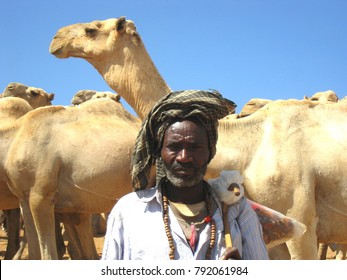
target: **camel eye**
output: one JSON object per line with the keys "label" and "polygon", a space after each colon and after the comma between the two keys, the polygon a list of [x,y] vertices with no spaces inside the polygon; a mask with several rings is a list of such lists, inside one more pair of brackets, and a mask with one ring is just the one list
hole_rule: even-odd
{"label": "camel eye", "polygon": [[94,37],[96,34],[97,30],[93,28],[85,28],[86,35],[92,37]]}
{"label": "camel eye", "polygon": [[35,97],[39,95],[40,94],[34,91],[29,92],[32,94],[30,95],[33,95]]}

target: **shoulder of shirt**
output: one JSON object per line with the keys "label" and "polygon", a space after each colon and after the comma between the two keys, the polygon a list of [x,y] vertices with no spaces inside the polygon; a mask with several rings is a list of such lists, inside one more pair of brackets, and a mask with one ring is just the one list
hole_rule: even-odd
{"label": "shoulder of shirt", "polygon": [[129,203],[129,201],[137,201],[148,202],[155,198],[158,190],[157,187],[152,187],[154,188],[144,189],[146,190],[141,190],[134,192],[129,193],[120,198],[117,204]]}
{"label": "shoulder of shirt", "polygon": [[[126,213],[128,209],[136,209],[144,207],[147,207],[144,205],[155,199],[156,199],[157,190],[156,186],[155,188],[147,189],[129,193],[120,198],[114,206],[110,213],[109,217],[116,217],[123,216],[125,212]],[[140,205],[142,204],[143,206]]]}

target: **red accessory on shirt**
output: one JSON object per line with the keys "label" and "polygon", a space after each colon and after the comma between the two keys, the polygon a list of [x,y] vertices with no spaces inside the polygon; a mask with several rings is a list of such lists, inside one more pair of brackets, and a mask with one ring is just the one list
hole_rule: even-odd
{"label": "red accessory on shirt", "polygon": [[192,222],[190,227],[191,231],[191,235],[189,241],[190,247],[193,249],[191,250],[195,250],[196,244],[197,244],[198,236],[196,230],[194,222],[193,224]]}

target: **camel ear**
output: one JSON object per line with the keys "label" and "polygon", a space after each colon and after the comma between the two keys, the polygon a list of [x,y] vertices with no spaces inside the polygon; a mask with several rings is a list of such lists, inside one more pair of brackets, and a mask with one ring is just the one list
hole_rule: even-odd
{"label": "camel ear", "polygon": [[123,32],[125,28],[126,24],[126,20],[124,16],[123,16],[119,18],[118,18],[116,22],[116,26],[115,26],[117,31],[119,32]]}

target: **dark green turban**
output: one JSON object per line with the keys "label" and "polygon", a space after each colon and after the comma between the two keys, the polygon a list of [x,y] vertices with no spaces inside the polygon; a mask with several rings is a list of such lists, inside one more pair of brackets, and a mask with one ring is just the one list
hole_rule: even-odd
{"label": "dark green turban", "polygon": [[162,144],[164,134],[169,125],[175,120],[191,119],[194,118],[199,120],[205,127],[207,131],[209,139],[210,161],[214,156],[216,151],[218,120],[226,116],[235,112],[235,103],[222,97],[220,93],[216,91],[188,90],[173,92],[160,99],[144,120],[141,128],[136,140],[134,151],[132,156],[131,165],[132,184],[135,191],[146,188],[148,184],[151,168],[155,163],[157,166],[157,181],[165,175],[162,170],[161,165],[160,151]]}

